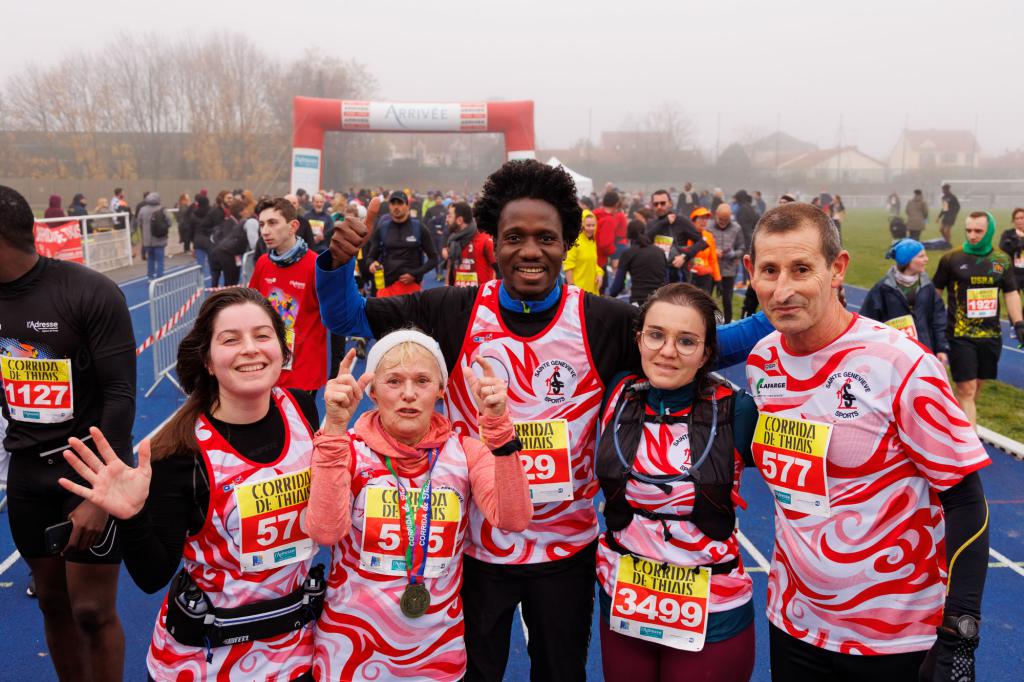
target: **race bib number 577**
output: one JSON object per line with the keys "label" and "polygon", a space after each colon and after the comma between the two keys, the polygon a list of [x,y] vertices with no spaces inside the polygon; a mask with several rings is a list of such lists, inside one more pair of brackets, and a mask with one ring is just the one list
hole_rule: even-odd
{"label": "race bib number 577", "polygon": [[786,509],[823,517],[830,517],[830,509],[826,468],[826,457],[832,429],[831,425],[816,422],[792,419],[764,413],[758,418],[752,445],[752,453],[764,479],[771,489],[779,505]]}
{"label": "race bib number 577", "polygon": [[314,554],[315,546],[306,529],[305,518],[309,494],[310,474],[309,468],[257,482],[248,482],[234,488],[241,525],[241,566],[243,571],[262,571],[305,560]]}
{"label": "race bib number 577", "polygon": [[32,423],[59,423],[73,418],[73,402],[71,364],[70,359],[55,359],[23,358],[0,356],[0,370],[6,402],[12,419]]}

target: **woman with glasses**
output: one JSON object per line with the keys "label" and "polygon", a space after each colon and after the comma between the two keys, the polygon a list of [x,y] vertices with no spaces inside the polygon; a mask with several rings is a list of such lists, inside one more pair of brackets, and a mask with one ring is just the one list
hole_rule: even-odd
{"label": "woman with glasses", "polygon": [[636,336],[644,376],[627,375],[614,383],[602,417],[602,434],[598,447],[597,474],[605,496],[606,531],[599,540],[596,574],[600,587],[602,661],[605,679],[635,682],[705,679],[727,682],[749,680],[754,663],[754,634],[751,577],[744,571],[735,530],[735,504],[744,505],[738,494],[740,472],[752,459],[750,447],[758,412],[750,396],[710,377],[717,351],[714,301],[704,292],[689,284],[673,283],[654,292],[641,309]]}

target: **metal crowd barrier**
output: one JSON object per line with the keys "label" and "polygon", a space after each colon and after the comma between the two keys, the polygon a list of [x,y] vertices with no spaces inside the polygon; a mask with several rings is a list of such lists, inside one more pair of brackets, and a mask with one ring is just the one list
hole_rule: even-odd
{"label": "metal crowd barrier", "polygon": [[[181,390],[180,385],[172,373],[176,363],[178,345],[191,329],[200,308],[202,296],[182,312],[182,308],[199,292],[203,291],[205,284],[200,266],[195,266],[152,280],[149,285],[149,302],[151,334],[159,337],[152,343],[154,382],[145,394],[147,398],[165,377]],[[160,329],[177,317],[170,327],[160,335]]]}
{"label": "metal crowd barrier", "polygon": [[250,250],[243,254],[242,258],[240,279],[239,280],[239,285],[247,287],[254,270],[256,260],[255,251]]}

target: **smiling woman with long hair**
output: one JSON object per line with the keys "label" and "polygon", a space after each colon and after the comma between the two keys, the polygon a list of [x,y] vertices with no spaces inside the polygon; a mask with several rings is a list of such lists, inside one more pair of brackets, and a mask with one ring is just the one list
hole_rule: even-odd
{"label": "smiling woman with long hair", "polygon": [[[74,438],[64,456],[89,484],[87,488],[62,479],[61,484],[116,516],[123,539],[124,562],[135,583],[151,594],[172,583],[156,622],[147,661],[150,680],[291,680],[308,678],[313,652],[313,631],[305,625],[316,618],[324,593],[322,567],[311,568],[315,546],[306,529],[305,517],[316,410],[307,394],[274,388],[288,354],[283,323],[268,302],[255,289],[233,288],[214,293],[202,306],[194,326],[178,347],[177,373],[188,400],[152,440],[140,444],[138,468],[132,468],[115,459],[99,429],[91,429],[101,457],[96,457]],[[174,575],[182,558],[185,567]]]}

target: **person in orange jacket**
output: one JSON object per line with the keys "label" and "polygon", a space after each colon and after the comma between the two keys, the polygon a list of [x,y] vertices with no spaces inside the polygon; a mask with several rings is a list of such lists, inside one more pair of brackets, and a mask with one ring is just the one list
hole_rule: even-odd
{"label": "person in orange jacket", "polygon": [[711,232],[707,229],[711,214],[707,208],[699,207],[691,212],[690,219],[701,233],[704,240],[708,245],[704,250],[698,252],[690,262],[691,283],[711,295],[715,284],[721,281],[721,276],[714,237]]}

